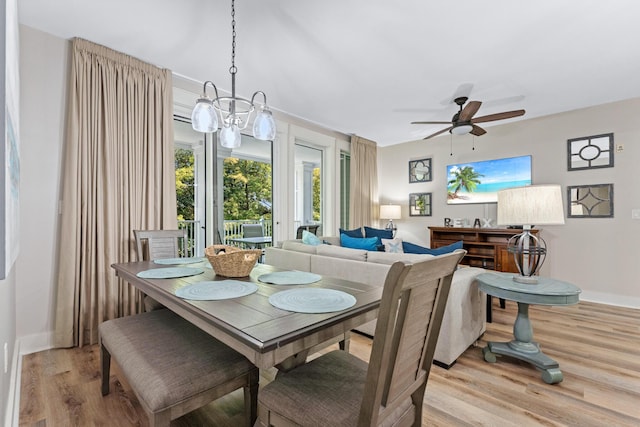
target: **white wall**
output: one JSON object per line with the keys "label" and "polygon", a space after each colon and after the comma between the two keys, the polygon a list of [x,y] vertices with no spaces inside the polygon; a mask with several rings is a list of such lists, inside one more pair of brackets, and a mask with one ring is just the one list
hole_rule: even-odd
{"label": "white wall", "polygon": [[[434,139],[414,141],[378,149],[380,203],[401,203],[403,211],[403,219],[395,221],[399,227],[398,237],[420,244],[429,244],[428,226],[443,226],[444,218],[491,218],[496,219],[496,204],[446,205],[446,168],[448,164],[526,155],[532,155],[532,178],[534,184],[554,183],[562,185],[566,211],[566,186],[608,183],[614,183],[614,218],[599,218],[589,219],[567,218],[564,226],[543,226],[542,236],[547,242],[548,256],[541,274],[574,283],[583,290],[581,299],[640,308],[640,276],[638,264],[640,257],[640,220],[631,220],[631,209],[640,207],[640,182],[635,174],[640,164],[640,126],[636,118],[640,112],[640,98],[550,116],[489,127],[485,136],[475,138],[475,150],[471,150],[473,137],[469,135],[452,137],[448,134]],[[615,167],[580,171],[567,171],[567,139],[606,133],[613,132],[616,145],[622,144],[625,150],[615,154]],[[408,217],[408,194],[417,192],[433,192],[433,217]],[[408,184],[408,161],[427,157],[433,158],[433,182]]]}
{"label": "white wall", "polygon": [[28,353],[50,347],[52,339],[54,307],[56,296],[55,289],[58,210],[57,206],[59,194],[67,74],[66,73],[69,42],[22,25],[20,29],[21,69],[21,215],[20,243],[21,255],[15,265],[20,274],[16,292],[17,319],[16,333],[21,342],[21,352]]}

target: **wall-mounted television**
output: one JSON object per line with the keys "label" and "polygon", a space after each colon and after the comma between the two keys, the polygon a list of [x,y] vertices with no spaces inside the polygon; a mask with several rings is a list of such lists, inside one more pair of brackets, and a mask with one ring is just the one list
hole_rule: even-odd
{"label": "wall-mounted television", "polygon": [[531,185],[531,155],[524,156],[455,164],[447,166],[447,204],[490,203],[497,203],[497,191],[507,188]]}

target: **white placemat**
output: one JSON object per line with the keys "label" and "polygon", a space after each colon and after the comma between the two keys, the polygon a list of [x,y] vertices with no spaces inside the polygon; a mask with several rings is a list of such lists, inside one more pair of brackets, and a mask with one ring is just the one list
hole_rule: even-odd
{"label": "white placemat", "polygon": [[259,281],[266,283],[278,285],[295,285],[310,284],[321,280],[322,276],[314,273],[293,270],[291,271],[287,271],[277,272],[260,275],[258,278]]}
{"label": "white placemat", "polygon": [[191,276],[201,274],[205,271],[201,268],[183,267],[169,267],[167,268],[159,268],[142,271],[137,273],[137,277],[151,279],[158,279],[175,278]]}
{"label": "white placemat", "polygon": [[235,298],[245,296],[253,293],[258,290],[258,286],[254,283],[235,280],[223,280],[221,281],[205,281],[189,285],[176,290],[175,295],[181,298],[193,300],[219,300]]}
{"label": "white placemat", "polygon": [[296,288],[275,293],[269,297],[269,302],[276,307],[285,310],[302,313],[325,313],[339,311],[346,309],[352,306],[356,303],[356,298],[346,292],[331,289],[315,288]]}
{"label": "white placemat", "polygon": [[198,263],[203,262],[207,259],[203,257],[185,257],[183,258],[174,258],[158,259],[154,260],[154,264],[167,265],[184,265]]}

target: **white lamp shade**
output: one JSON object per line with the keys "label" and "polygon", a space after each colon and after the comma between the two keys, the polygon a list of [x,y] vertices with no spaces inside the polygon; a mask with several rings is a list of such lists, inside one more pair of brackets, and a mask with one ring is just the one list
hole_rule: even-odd
{"label": "white lamp shade", "polygon": [[564,215],[561,189],[560,185],[533,185],[501,190],[497,192],[497,223],[500,225],[551,225],[564,224]]}
{"label": "white lamp shade", "polygon": [[200,98],[195,105],[191,116],[192,126],[194,130],[205,133],[216,132],[218,128],[218,120],[212,100],[208,98]]}
{"label": "white lamp shade", "polygon": [[394,205],[388,204],[390,205],[380,205],[380,219],[401,219],[401,205]]}
{"label": "white lamp shade", "polygon": [[271,141],[275,139],[276,133],[276,126],[271,111],[265,108],[263,108],[257,115],[253,127],[253,134],[256,139],[267,141]]}

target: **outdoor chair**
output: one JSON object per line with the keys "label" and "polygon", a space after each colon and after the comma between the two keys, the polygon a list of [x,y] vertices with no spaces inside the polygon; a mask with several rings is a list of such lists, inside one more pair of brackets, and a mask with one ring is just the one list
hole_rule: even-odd
{"label": "outdoor chair", "polygon": [[320,225],[302,225],[297,228],[296,237],[296,239],[302,239],[302,235],[304,230],[305,230],[313,234],[317,235],[318,227],[319,229]]}
{"label": "outdoor chair", "polygon": [[244,238],[255,237],[263,237],[264,235],[263,226],[260,224],[243,224],[242,226],[243,236]]}

